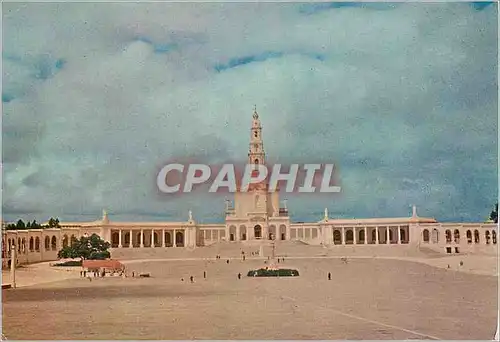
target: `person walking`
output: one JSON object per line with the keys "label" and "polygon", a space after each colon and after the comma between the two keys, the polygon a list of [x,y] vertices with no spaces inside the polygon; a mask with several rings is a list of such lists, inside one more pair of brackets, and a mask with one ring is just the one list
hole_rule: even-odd
{"label": "person walking", "polygon": [[205,270],[203,274],[204,278],[205,280],[206,278],[206,272]]}
{"label": "person walking", "polygon": [[241,273],[238,273],[238,279],[241,279]]}
{"label": "person walking", "polygon": [[329,271],[328,276],[328,280],[331,280],[331,274]]}
{"label": "person walking", "polygon": [[190,276],[190,282],[193,283],[194,283],[194,277],[192,276]]}

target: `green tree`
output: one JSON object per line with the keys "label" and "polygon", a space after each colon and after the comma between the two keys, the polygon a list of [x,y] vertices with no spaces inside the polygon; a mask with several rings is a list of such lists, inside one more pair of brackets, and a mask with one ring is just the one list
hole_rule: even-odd
{"label": "green tree", "polygon": [[110,244],[102,239],[96,234],[92,234],[90,237],[86,236],[81,237],[72,241],[70,246],[65,247],[58,252],[58,258],[79,258],[83,260],[90,259],[103,259],[110,258],[110,252],[107,250],[110,248]]}
{"label": "green tree", "polygon": [[51,217],[48,222],[48,225],[47,223],[48,228],[60,228],[60,226],[58,218],[55,218],[55,219]]}
{"label": "green tree", "polygon": [[16,228],[17,229],[21,230],[26,228],[25,223],[20,219],[17,221]]}
{"label": "green tree", "polygon": [[494,223],[498,223],[498,202],[495,206],[495,208],[490,214],[490,220],[494,221]]}

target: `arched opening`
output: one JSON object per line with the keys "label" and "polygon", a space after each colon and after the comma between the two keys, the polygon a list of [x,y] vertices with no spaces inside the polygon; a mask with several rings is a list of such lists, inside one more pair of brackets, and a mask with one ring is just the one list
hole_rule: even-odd
{"label": "arched opening", "polygon": [[254,159],[254,164],[257,165],[259,164],[259,160],[258,159]]}
{"label": "arched opening", "polygon": [[115,231],[116,232],[112,232],[111,239],[111,247],[113,248],[117,248],[119,245],[119,233]]}
{"label": "arched opening", "polygon": [[55,236],[53,236],[51,240],[51,248],[53,251],[57,249],[57,240]]}
{"label": "arched opening", "polygon": [[151,236],[152,232],[148,230],[147,231],[143,231],[143,243],[144,247],[152,247],[152,240],[151,242],[152,234]]}
{"label": "arched opening", "polygon": [[490,233],[488,230],[485,232],[485,236],[486,244],[490,244],[490,238],[491,240]]}
{"label": "arched opening", "polygon": [[439,244],[439,230],[435,228],[432,231],[432,242],[437,244],[438,242]]}
{"label": "arched opening", "polygon": [[374,228],[371,232],[372,244],[376,244],[377,242],[377,228]]}
{"label": "arched opening", "polygon": [[335,245],[339,245],[343,243],[342,242],[341,232],[337,229],[333,231],[333,237],[334,243]]}
{"label": "arched opening", "polygon": [[47,236],[45,238],[44,246],[46,251],[50,250],[50,238],[51,237]]}
{"label": "arched opening", "polygon": [[17,247],[17,252],[20,253],[21,253],[22,244],[21,243],[21,238],[18,238],[17,245],[18,249]]}
{"label": "arched opening", "polygon": [[467,243],[470,244],[472,244],[472,234],[471,230],[467,230],[466,235],[467,239]]}
{"label": "arched opening", "polygon": [[34,250],[34,241],[33,237],[30,237],[29,244],[29,248],[30,252],[33,252]]}
{"label": "arched opening", "polygon": [[399,228],[400,233],[401,243],[405,244],[405,243],[409,242],[407,240],[406,234],[406,230],[403,228]]}
{"label": "arched opening", "polygon": [[231,225],[229,229],[229,241],[235,241],[236,239],[236,227],[232,225]]}
{"label": "arched opening", "polygon": [[243,240],[247,240],[247,233],[246,226],[242,225],[240,227],[240,239]]}
{"label": "arched opening", "polygon": [[492,233],[492,243],[495,244],[497,243],[497,234],[495,230],[493,230]]}
{"label": "arched opening", "polygon": [[65,235],[63,237],[63,248],[66,247],[68,247],[68,237],[69,236]]}
{"label": "arched opening", "polygon": [[176,246],[179,247],[184,247],[184,236],[183,232],[177,232],[176,235]]}
{"label": "arched opening", "polygon": [[394,241],[393,230],[389,228],[389,243],[392,243]]}
{"label": "arched opening", "polygon": [[286,240],[286,225],[280,225],[280,239],[282,240]]}
{"label": "arched opening", "polygon": [[273,225],[272,224],[269,228],[269,234],[268,239],[271,240],[276,240],[276,227]]}
{"label": "arched opening", "polygon": [[26,254],[26,249],[27,251],[26,246],[26,239],[24,238],[22,238],[22,253],[25,254]]}
{"label": "arched opening", "polygon": [[72,234],[70,239],[70,243],[71,245],[76,241],[78,240],[76,239],[75,235]]}
{"label": "arched opening", "polygon": [[143,235],[141,238],[141,232],[138,232],[136,235],[136,245],[135,243],[134,247],[140,247],[141,245],[141,241],[143,245],[143,237],[144,239]]}
{"label": "arched opening", "polygon": [[480,243],[480,237],[479,232],[480,231],[476,230],[474,232],[474,242],[476,243]]}
{"label": "arched opening", "polygon": [[130,246],[130,232],[126,232],[124,235],[124,240],[125,246],[128,246],[126,247]]}
{"label": "arched opening", "polygon": [[454,242],[458,244],[460,243],[460,233],[458,229],[455,229],[454,232]]}
{"label": "arched opening", "polygon": [[358,243],[364,244],[365,242],[365,233],[364,229],[361,229],[358,233]]}
{"label": "arched opening", "polygon": [[424,229],[423,232],[423,242],[428,243],[429,241],[429,231],[426,229]]}
{"label": "arched opening", "polygon": [[35,239],[35,251],[39,252],[40,250],[40,239],[41,238],[37,237]]}
{"label": "arched opening", "polygon": [[157,232],[155,231],[153,234],[153,243],[155,247],[160,247],[161,245],[159,240],[159,236]]}
{"label": "arched opening", "polygon": [[353,232],[350,228],[348,231],[347,229],[345,233],[346,237],[345,237],[346,239],[346,244],[353,244]]}
{"label": "arched opening", "polygon": [[446,243],[451,243],[452,239],[452,235],[450,230],[446,230],[445,234],[446,236]]}
{"label": "arched opening", "polygon": [[255,227],[254,225],[254,237],[257,239],[261,239],[262,237],[262,227],[260,225],[256,225]]}
{"label": "arched opening", "polygon": [[165,243],[166,247],[172,247],[173,245],[171,233],[167,231],[166,233],[165,231],[165,237],[164,235]]}

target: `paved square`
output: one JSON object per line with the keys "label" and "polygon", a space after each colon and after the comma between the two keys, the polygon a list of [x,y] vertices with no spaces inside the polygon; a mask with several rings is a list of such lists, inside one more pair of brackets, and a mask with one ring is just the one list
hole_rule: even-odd
{"label": "paved square", "polygon": [[[497,310],[497,281],[496,277],[467,274],[407,261],[372,259],[350,259],[348,265],[337,259],[293,259],[285,261],[284,267],[296,267],[302,275],[296,278],[247,278],[247,270],[263,265],[261,261],[200,261],[155,261],[130,264],[127,269],[139,272],[151,272],[152,278],[135,278],[73,279],[3,291],[3,332],[10,339],[313,339],[491,339],[495,331]],[[187,281],[192,274],[195,278],[195,284]],[[327,272],[332,272],[332,281],[327,280]],[[239,272],[243,274],[242,280],[236,279]],[[207,271],[207,279],[203,279],[203,271]]]}

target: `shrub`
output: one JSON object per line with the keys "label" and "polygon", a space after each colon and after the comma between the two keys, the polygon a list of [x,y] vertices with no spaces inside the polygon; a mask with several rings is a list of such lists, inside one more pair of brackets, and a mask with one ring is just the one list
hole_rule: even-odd
{"label": "shrub", "polygon": [[276,277],[299,276],[299,272],[297,270],[293,269],[270,269],[260,268],[262,269],[254,270],[250,270],[247,275],[249,277]]}
{"label": "shrub", "polygon": [[74,260],[70,261],[65,261],[67,262],[53,264],[52,266],[61,267],[73,267],[82,266],[82,261],[80,260]]}
{"label": "shrub", "polygon": [[91,260],[102,260],[109,259],[111,256],[109,251],[103,251],[99,252],[92,252],[88,259]]}

